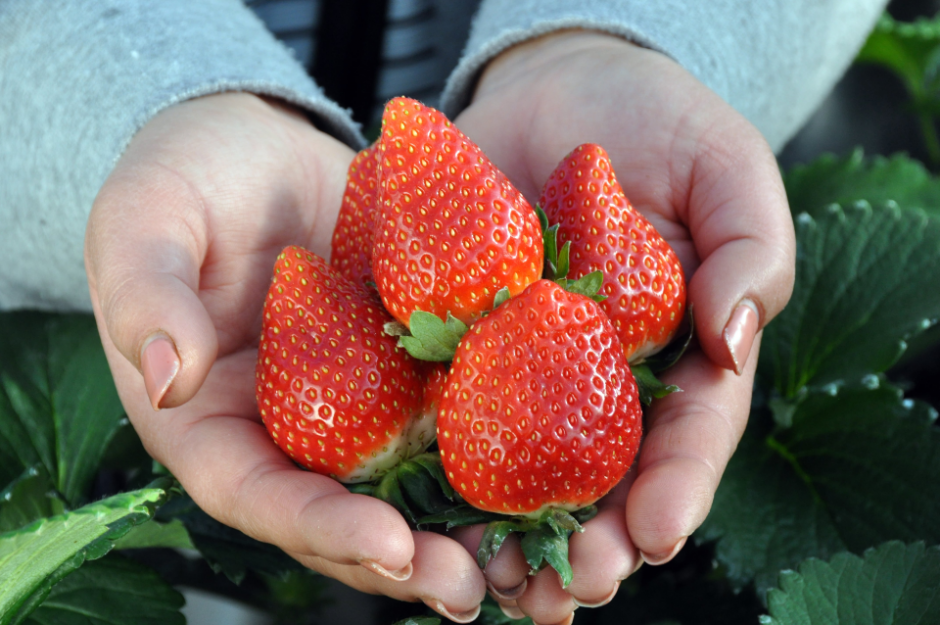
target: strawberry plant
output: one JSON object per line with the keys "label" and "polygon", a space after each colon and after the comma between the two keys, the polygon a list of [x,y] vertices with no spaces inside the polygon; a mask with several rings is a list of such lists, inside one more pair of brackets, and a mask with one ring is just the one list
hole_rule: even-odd
{"label": "strawberry plant", "polygon": [[[798,236],[797,282],[789,307],[765,329],[749,426],[723,477],[709,517],[675,561],[662,567],[645,567],[624,582],[616,599],[602,609],[577,611],[576,623],[811,623],[940,623],[940,442],[935,375],[940,342],[940,179],[906,155],[866,157],[858,151],[845,156],[825,156],[783,174]],[[255,606],[284,623],[320,623],[331,582],[306,571],[283,553],[218,523],[199,510],[169,474],[150,460],[124,417],[92,319],[86,315],[13,312],[0,314],[0,623],[183,623],[181,587],[197,588]],[[475,421],[462,415],[489,409],[461,396],[480,376],[511,377],[543,347],[565,355],[564,345],[541,346],[537,328],[513,344],[523,355],[499,352],[495,364],[485,345],[503,337],[492,326],[525,322],[524,307],[512,307],[534,293],[559,293],[569,321],[578,317],[597,334],[597,359],[626,391],[611,394],[611,415],[621,415],[622,465],[628,466],[636,449],[637,394],[650,387],[643,368],[631,365],[640,387],[634,393],[620,331],[611,313],[610,329],[590,316],[619,297],[617,266],[585,264],[576,243],[589,239],[550,203],[572,190],[547,186],[545,237],[536,231],[538,218],[452,128],[435,119],[435,133],[451,132],[461,150],[429,149],[485,175],[480,184],[517,213],[515,245],[544,244],[537,275],[512,285],[484,271],[486,265],[465,265],[464,277],[485,276],[462,319],[399,295],[412,283],[400,280],[412,259],[418,267],[409,280],[439,279],[422,268],[423,248],[406,257],[395,280],[376,268],[362,221],[398,225],[395,206],[401,207],[402,223],[420,233],[421,214],[408,212],[403,194],[384,208],[377,204],[385,159],[397,153],[372,147],[356,157],[334,242],[334,273],[321,260],[285,256],[267,308],[271,315],[258,372],[259,396],[269,428],[299,463],[307,461],[304,446],[318,445],[316,418],[304,424],[286,419],[291,388],[327,392],[315,380],[282,375],[294,348],[313,335],[299,330],[340,315],[384,347],[394,384],[357,377],[355,361],[372,353],[343,343],[342,335],[317,349],[344,351],[343,377],[372,402],[399,402],[401,413],[376,412],[389,456],[353,464],[370,482],[349,487],[384,497],[418,522],[454,514],[444,472],[452,472],[462,498],[482,504],[511,483],[470,461],[439,465],[423,451],[421,416],[438,405],[447,422],[439,443],[445,454],[466,454]],[[873,34],[861,58],[904,70],[920,111],[928,112],[936,47],[932,23],[911,28],[884,21]],[[488,531],[481,550],[490,554],[507,533],[557,525],[568,532],[584,519],[580,500],[556,487],[559,498],[570,504],[570,521],[554,508],[525,510],[531,517],[503,516]],[[295,297],[290,286],[319,279],[337,301],[321,313]],[[452,368],[445,379],[440,366],[416,362],[397,342],[412,350],[428,349],[439,361],[482,362],[481,369]],[[417,612],[415,606],[362,597],[381,606],[380,625]],[[348,436],[359,438],[359,453],[371,459],[369,427],[350,418]],[[392,293],[401,307],[397,325],[386,316],[379,301]],[[484,605],[479,623],[511,623],[494,605]],[[595,304],[597,268],[616,281]],[[401,193],[417,193],[420,176],[395,179]],[[470,223],[456,235],[469,256],[475,232]],[[474,438],[473,460],[484,463],[487,451],[484,436]],[[338,453],[327,474],[351,468]],[[533,548],[529,554],[555,564],[556,554]],[[396,246],[400,235],[389,226],[383,245]],[[655,304],[665,318],[678,299]],[[429,615],[401,621],[425,625],[438,621]],[[607,486],[584,481],[575,487],[600,492]],[[590,425],[600,431],[609,415],[602,411]],[[338,414],[345,402],[317,402]],[[650,373],[674,355],[647,362]],[[492,513],[479,510],[475,521],[492,521]],[[459,213],[447,228],[462,229]],[[537,444],[526,453],[549,453]],[[502,501],[526,507],[519,497]]]}

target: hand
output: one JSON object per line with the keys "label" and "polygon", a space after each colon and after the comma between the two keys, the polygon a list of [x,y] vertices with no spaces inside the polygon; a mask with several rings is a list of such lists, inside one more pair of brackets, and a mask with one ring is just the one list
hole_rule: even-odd
{"label": "hand", "polygon": [[[758,131],[717,96],[667,57],[605,34],[568,30],[516,46],[493,61],[482,76],[471,104],[455,121],[533,203],[556,164],[577,145],[592,141],[607,149],[625,194],[675,248],[686,272],[699,345],[662,378],[684,390],[653,404],[639,458],[626,481],[600,503],[601,513],[569,544],[574,580],[565,593],[550,568],[530,579],[516,541],[507,545],[485,571],[489,586],[505,609],[519,617],[520,610],[539,623],[565,622],[577,605],[594,605],[611,599],[619,583],[644,561],[655,565],[669,561],[706,517],[722,473],[743,432],[748,414],[761,328],[783,308],[791,293],[794,275],[795,242],[790,214],[774,156]],[[474,552],[481,529],[476,528],[457,535]]]}
{"label": "hand", "polygon": [[272,441],[260,421],[255,400],[254,371],[263,304],[276,256],[287,244],[300,244],[326,259],[353,152],[286,107],[246,94],[223,94],[189,101],[161,112],[137,134],[98,195],[90,218],[86,240],[86,265],[97,323],[121,399],[148,452],[171,470],[202,509],[215,518],[259,540],[278,545],[303,564],[361,590],[410,601],[422,600],[446,616],[472,617],[485,592],[483,576],[472,557],[454,540],[427,532],[413,533],[398,512],[380,500],[352,494],[332,479],[298,469]]}

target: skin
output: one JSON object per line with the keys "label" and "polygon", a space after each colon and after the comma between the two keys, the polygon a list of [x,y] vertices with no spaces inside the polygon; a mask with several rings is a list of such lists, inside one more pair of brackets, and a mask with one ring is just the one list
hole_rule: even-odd
{"label": "skin", "polygon": [[[469,528],[446,535],[412,532],[396,510],[376,499],[351,494],[330,479],[297,469],[267,436],[256,410],[253,379],[262,304],[276,254],[287,244],[299,244],[326,258],[352,150],[316,129],[291,108],[248,94],[218,94],[179,104],[157,115],[137,134],[101,190],[93,208],[86,237],[86,266],[98,325],[122,401],[148,452],[171,470],[206,513],[258,539],[280,546],[303,564],[363,591],[426,604],[450,615],[474,611],[488,589],[517,589],[515,598],[498,600],[543,624],[565,622],[578,605],[602,602],[643,560],[665,562],[706,517],[718,482],[746,424],[758,343],[739,377],[720,335],[736,305],[746,296],[758,304],[762,327],[784,306],[792,289],[795,252],[792,225],[776,163],[759,133],[713,93],[666,57],[599,33],[572,31],[548,36],[509,49],[492,62],[481,78],[472,103],[455,121],[533,202],[556,163],[576,145],[591,140],[607,148],[626,194],[677,250],[689,280],[700,345],[663,378],[685,390],[655,404],[638,461],[628,478],[600,503],[601,513],[570,541],[574,582],[564,591],[551,569],[530,578],[516,540],[511,538],[483,575],[472,556],[482,528]],[[171,337],[183,364],[157,412],[151,407],[140,371],[140,350],[155,333]],[[358,563],[369,560],[408,579],[396,582]]]}

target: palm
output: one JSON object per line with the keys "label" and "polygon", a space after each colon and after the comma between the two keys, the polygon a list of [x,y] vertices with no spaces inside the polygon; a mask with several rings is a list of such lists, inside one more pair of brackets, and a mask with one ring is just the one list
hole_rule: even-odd
{"label": "palm", "polygon": [[[590,33],[570,33],[518,48],[486,70],[471,105],[455,120],[533,203],[556,164],[577,145],[588,142],[600,144],[609,152],[619,182],[633,205],[645,215],[677,251],[690,284],[689,300],[695,308],[701,350],[695,349],[665,377],[685,391],[658,402],[650,412],[639,459],[629,479],[600,504],[603,513],[588,524],[588,532],[572,538],[570,557],[576,576],[566,595],[557,588],[557,581],[540,573],[514,603],[539,622],[561,621],[571,608],[571,596],[587,604],[599,601],[637,566],[639,550],[649,562],[662,561],[703,521],[722,472],[745,427],[755,358],[750,358],[740,378],[726,370],[732,364],[720,334],[730,312],[743,295],[741,283],[755,284],[747,260],[779,284],[777,295],[762,294],[766,313],[771,317],[786,300],[792,275],[792,231],[775,163],[761,136],[713,93],[667,58],[611,37]],[[522,558],[510,553],[486,574],[496,588],[512,587],[526,578]],[[763,253],[748,251],[757,244],[766,246]],[[470,548],[476,537],[471,534],[464,541]]]}

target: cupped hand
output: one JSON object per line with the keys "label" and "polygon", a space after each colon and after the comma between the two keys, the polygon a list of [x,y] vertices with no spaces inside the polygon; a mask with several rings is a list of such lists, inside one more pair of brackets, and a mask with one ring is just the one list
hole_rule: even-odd
{"label": "cupped hand", "polygon": [[399,513],[380,500],[352,493],[330,478],[299,470],[268,436],[257,412],[254,376],[263,303],[276,256],[284,246],[297,243],[326,258],[353,152],[287,107],[249,94],[223,94],[187,101],[158,114],[136,135],[97,197],[86,234],[86,267],[98,326],[121,399],[149,454],[169,468],[199,505],[213,517],[257,539],[281,547],[303,564],[363,591],[420,601],[461,622],[473,617],[485,590],[483,576],[466,550],[449,538],[429,533],[413,533]]}
{"label": "cupped hand", "polygon": [[[747,420],[761,328],[781,310],[789,298],[794,278],[795,244],[791,218],[775,158],[759,132],[725,102],[669,58],[616,37],[588,31],[566,31],[516,46],[496,58],[483,73],[470,106],[455,121],[533,203],[556,164],[576,146],[587,141],[602,145],[610,155],[617,178],[634,207],[644,214],[675,249],[686,273],[699,346],[662,377],[684,390],[654,403],[647,416],[647,429],[638,460],[627,480],[599,504],[601,511],[569,545],[574,580],[565,593],[550,568],[529,579],[524,559],[512,542],[486,569],[488,584],[506,611],[518,617],[520,609],[539,623],[565,622],[578,605],[597,605],[610,599],[620,582],[643,563],[660,564],[669,561],[706,517],[724,469],[743,432]],[[479,528],[463,531],[458,537],[473,552],[479,537]]]}

